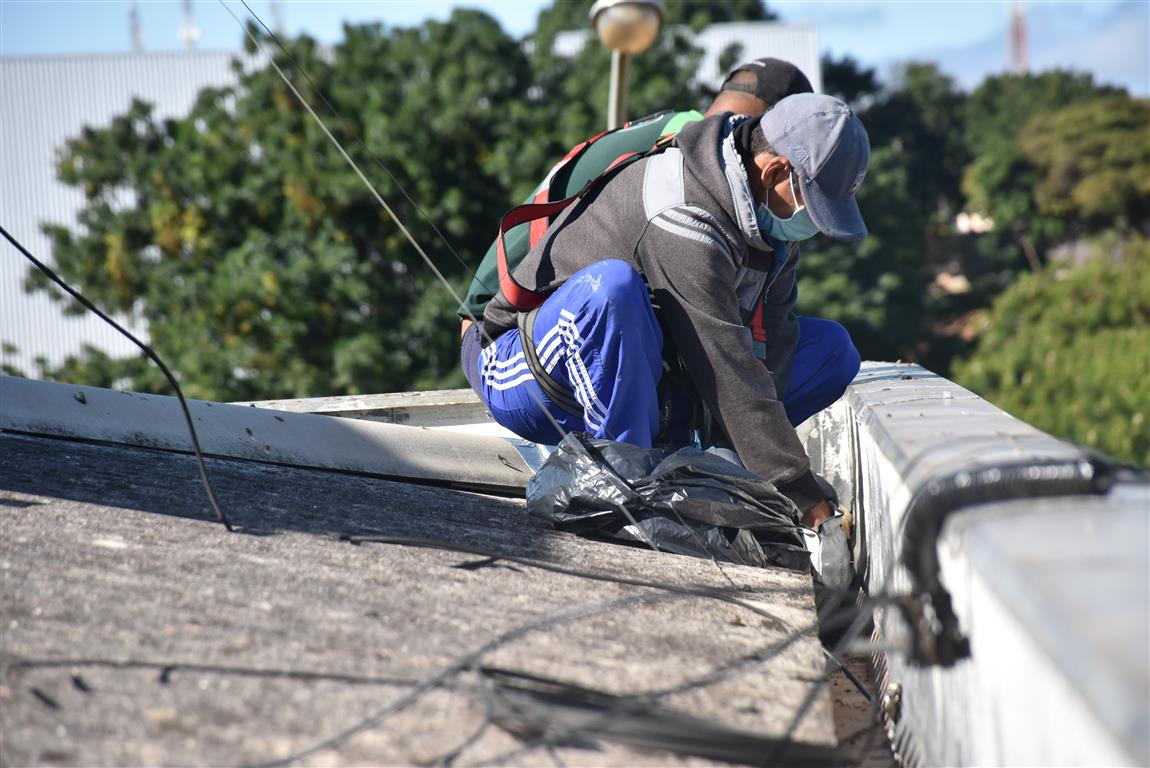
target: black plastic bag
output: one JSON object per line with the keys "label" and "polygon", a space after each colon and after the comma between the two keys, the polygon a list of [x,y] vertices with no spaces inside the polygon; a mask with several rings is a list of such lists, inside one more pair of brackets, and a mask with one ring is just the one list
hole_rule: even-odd
{"label": "black plastic bag", "polygon": [[791,500],[779,492],[773,484],[719,456],[690,447],[671,452],[659,449],[644,449],[620,442],[592,439],[585,434],[569,433],[527,484],[528,513],[550,520],[557,528],[578,533],[595,533],[631,542],[648,543],[665,551],[757,566],[776,565],[797,570],[807,570],[810,561],[799,531],[799,512]]}

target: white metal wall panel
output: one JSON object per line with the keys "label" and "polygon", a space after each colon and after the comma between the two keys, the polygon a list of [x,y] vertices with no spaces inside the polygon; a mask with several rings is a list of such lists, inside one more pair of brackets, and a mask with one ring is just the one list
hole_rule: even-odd
{"label": "white metal wall panel", "polygon": [[[822,92],[821,70],[817,29],[813,24],[786,24],[771,22],[735,22],[710,25],[695,37],[695,44],[705,50],[697,76],[703,82],[717,90],[728,71],[719,67],[719,58],[732,45],[740,45],[743,52],[736,58],[740,62],[768,56],[792,62],[808,77],[815,92]],[[590,30],[574,30],[559,33],[555,38],[554,51],[558,56],[575,57],[588,44],[600,45]],[[687,105],[665,105],[669,108]]]}
{"label": "white metal wall panel", "polygon": [[728,47],[736,44],[742,46],[742,52],[737,58],[739,62],[762,57],[773,57],[791,62],[805,74],[811,82],[814,92],[822,92],[821,72],[817,30],[813,24],[784,24],[769,22],[736,22],[711,25],[698,34],[697,44],[706,50],[699,71],[699,79],[718,89],[728,70],[718,68],[719,58]]}
{"label": "white metal wall panel", "polygon": [[[152,103],[159,118],[185,115],[202,87],[227,85],[235,81],[230,68],[233,52],[182,52],[40,57],[0,57],[0,98],[5,106],[0,112],[0,223],[40,260],[53,264],[48,238],[41,233],[41,222],[73,225],[84,200],[80,192],[56,181],[54,159],[67,138],[77,135],[85,124],[101,128],[127,109],[133,96]],[[117,355],[132,354],[136,348],[93,315],[74,318],[61,316],[60,305],[43,294],[29,295],[22,288],[29,264],[5,241],[0,247],[0,339],[20,348],[16,355],[3,354],[3,362],[35,375],[33,360],[41,356],[56,365],[88,343]],[[147,333],[141,324],[129,324],[134,332]]]}

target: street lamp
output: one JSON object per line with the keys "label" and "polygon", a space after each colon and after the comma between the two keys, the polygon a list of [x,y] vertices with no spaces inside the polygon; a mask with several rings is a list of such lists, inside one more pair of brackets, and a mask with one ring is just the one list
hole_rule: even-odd
{"label": "street lamp", "polygon": [[656,0],[596,0],[590,10],[590,16],[601,42],[612,51],[612,63],[608,115],[608,129],[619,127],[626,120],[627,102],[628,56],[643,52],[653,43],[659,32],[663,18],[662,4]]}

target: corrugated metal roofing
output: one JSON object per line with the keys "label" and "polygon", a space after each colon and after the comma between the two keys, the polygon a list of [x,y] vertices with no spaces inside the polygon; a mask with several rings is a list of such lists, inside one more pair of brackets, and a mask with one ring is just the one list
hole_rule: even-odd
{"label": "corrugated metal roofing", "polygon": [[[84,125],[104,126],[128,108],[133,96],[152,103],[159,118],[186,114],[202,87],[227,85],[235,80],[230,67],[235,52],[181,52],[38,57],[0,57],[0,96],[4,104],[0,121],[0,223],[41,261],[53,263],[49,239],[41,233],[42,222],[72,225],[84,199],[79,191],[56,181],[55,158],[67,138],[77,135]],[[82,343],[89,343],[117,355],[134,353],[136,348],[94,316],[62,317],[59,305],[43,294],[27,295],[22,288],[29,264],[7,242],[0,250],[0,340],[18,345],[19,354],[2,356],[3,361],[32,374],[32,362],[38,355],[57,365],[66,355],[78,352]],[[136,324],[130,328],[143,334],[147,330]]]}

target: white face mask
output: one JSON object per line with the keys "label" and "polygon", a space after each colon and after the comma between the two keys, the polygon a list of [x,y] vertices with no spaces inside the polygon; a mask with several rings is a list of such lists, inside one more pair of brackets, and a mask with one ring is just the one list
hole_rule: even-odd
{"label": "white face mask", "polygon": [[[801,241],[809,239],[815,235],[819,230],[812,220],[805,206],[800,206],[788,219],[783,219],[775,215],[764,202],[757,207],[757,219],[761,234],[765,238],[771,238],[782,241]],[[794,176],[792,172],[789,176],[793,199],[798,200],[794,184]]]}

